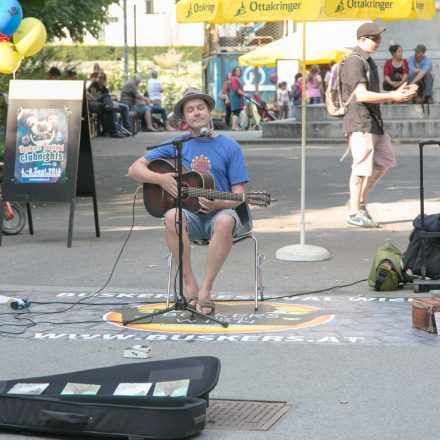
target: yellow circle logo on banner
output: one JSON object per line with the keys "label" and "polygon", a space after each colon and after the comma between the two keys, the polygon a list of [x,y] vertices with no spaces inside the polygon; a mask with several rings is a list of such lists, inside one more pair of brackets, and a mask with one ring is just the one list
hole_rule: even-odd
{"label": "yellow circle logo on banner", "polygon": [[[166,307],[164,303],[140,305],[134,308],[128,307],[107,313],[103,319],[115,325],[136,330],[155,332],[195,334],[255,333],[303,329],[326,323],[332,320],[334,315],[319,308],[303,304],[293,304],[269,302],[260,303],[258,312],[253,310],[254,301],[217,301],[215,318],[229,321],[229,326],[224,328],[217,324],[197,318],[188,311],[173,310],[165,314],[150,318],[142,318],[150,313],[161,310]],[[129,324],[130,320],[140,318],[135,322]],[[124,326],[123,322],[128,322]]]}
{"label": "yellow circle logo on banner", "polygon": [[5,41],[6,42],[0,42],[0,73],[7,74],[11,74],[17,70],[24,56],[18,52],[13,44]]}
{"label": "yellow circle logo on banner", "polygon": [[31,17],[23,19],[18,29],[13,36],[13,41],[17,49],[23,56],[28,57],[37,53],[45,46],[47,35],[46,28],[40,20]]}

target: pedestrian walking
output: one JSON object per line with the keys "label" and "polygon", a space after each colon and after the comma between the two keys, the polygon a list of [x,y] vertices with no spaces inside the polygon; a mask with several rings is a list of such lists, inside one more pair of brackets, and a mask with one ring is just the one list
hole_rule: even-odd
{"label": "pedestrian walking", "polygon": [[372,219],[367,210],[366,205],[367,197],[390,167],[396,166],[395,154],[392,148],[389,135],[385,131],[380,109],[380,103],[387,102],[407,102],[417,93],[417,85],[404,83],[396,90],[380,93],[380,86],[377,66],[372,57],[380,45],[382,32],[386,30],[375,23],[365,23],[358,28],[357,35],[358,44],[351,55],[346,59],[341,71],[342,93],[343,101],[347,103],[347,111],[343,119],[343,131],[347,137],[353,158],[352,169],[349,183],[350,193],[350,209],[347,223],[352,226],[367,228],[377,228],[378,224]]}

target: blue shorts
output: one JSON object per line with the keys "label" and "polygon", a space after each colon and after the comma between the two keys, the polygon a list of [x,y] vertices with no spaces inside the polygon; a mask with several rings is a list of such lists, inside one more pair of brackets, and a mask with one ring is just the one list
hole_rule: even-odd
{"label": "blue shorts", "polygon": [[197,214],[185,209],[183,211],[187,220],[187,230],[190,241],[201,240],[210,240],[213,233],[213,228],[216,216],[223,214],[231,215],[235,219],[235,224],[233,232],[233,237],[237,237],[247,232],[242,230],[242,227],[240,219],[237,213],[234,209],[225,209],[207,214]]}

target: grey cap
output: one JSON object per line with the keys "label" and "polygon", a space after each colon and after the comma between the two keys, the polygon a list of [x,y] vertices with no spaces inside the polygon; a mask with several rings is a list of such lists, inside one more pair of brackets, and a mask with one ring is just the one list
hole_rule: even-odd
{"label": "grey cap", "polygon": [[425,53],[427,49],[426,50],[426,46],[422,44],[418,44],[414,49],[415,52],[420,52]]}
{"label": "grey cap", "polygon": [[197,88],[189,87],[184,91],[180,100],[176,104],[174,108],[174,115],[181,118],[183,117],[183,105],[187,102],[194,99],[201,99],[205,101],[210,111],[214,110],[215,104],[215,100],[211,96],[201,92]]}
{"label": "grey cap", "polygon": [[386,29],[382,27],[375,23],[363,23],[357,30],[357,39],[359,39],[362,37],[375,36],[379,35],[386,30]]}

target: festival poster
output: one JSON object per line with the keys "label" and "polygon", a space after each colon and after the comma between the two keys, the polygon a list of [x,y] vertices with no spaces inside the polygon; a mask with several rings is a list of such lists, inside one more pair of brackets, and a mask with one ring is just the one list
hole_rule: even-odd
{"label": "festival poster", "polygon": [[69,110],[64,108],[57,109],[19,109],[17,117],[17,138],[14,175],[16,182],[36,184],[41,183],[63,183],[66,179],[67,152],[68,138],[68,120]]}

